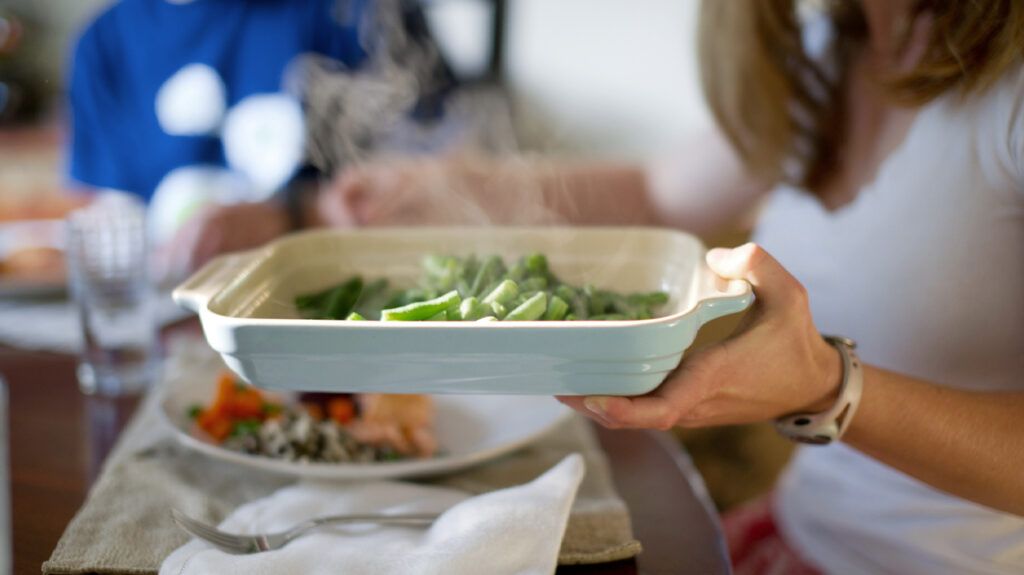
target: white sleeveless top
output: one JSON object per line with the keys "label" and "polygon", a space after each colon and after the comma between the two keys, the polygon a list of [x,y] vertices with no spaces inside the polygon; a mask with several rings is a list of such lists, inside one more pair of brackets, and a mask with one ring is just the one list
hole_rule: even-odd
{"label": "white sleeveless top", "polygon": [[[814,197],[788,186],[773,190],[754,237],[807,287],[818,330],[855,338],[864,362],[953,387],[980,390],[1024,390],[1024,68],[1016,69],[989,91],[963,102],[951,93],[921,109],[902,144],[883,163],[874,182],[864,187],[852,203],[828,213]],[[802,447],[778,484],[778,518],[784,534],[806,558],[829,573],[959,574],[970,573],[1024,573],[1024,519],[964,501],[927,486],[840,443],[830,447]],[[909,406],[906,411],[914,417],[928,417]]]}

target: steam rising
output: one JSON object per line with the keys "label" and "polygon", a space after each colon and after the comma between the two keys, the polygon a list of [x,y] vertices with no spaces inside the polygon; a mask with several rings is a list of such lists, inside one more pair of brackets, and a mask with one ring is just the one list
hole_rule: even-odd
{"label": "steam rising", "polygon": [[[335,174],[366,167],[394,166],[395,170],[375,169],[375,189],[387,190],[386,201],[373,205],[367,220],[395,225],[437,224],[486,225],[545,225],[565,222],[565,214],[572,212],[564,198],[558,211],[550,208],[544,193],[551,194],[554,180],[549,174],[543,187],[537,177],[545,171],[543,162],[517,153],[518,144],[505,101],[494,89],[460,89],[446,98],[444,119],[425,123],[410,120],[410,113],[420,96],[437,88],[433,83],[440,56],[434,45],[410,39],[403,24],[401,0],[380,0],[359,24],[362,44],[371,58],[359,71],[348,70],[342,63],[320,56],[307,56],[296,62],[288,75],[287,88],[303,102],[306,118],[308,159],[324,174]],[[335,17],[350,23],[354,17],[343,1]],[[402,180],[414,171],[415,183]],[[441,152],[445,157],[439,162],[436,157]],[[452,169],[454,163],[467,169]]]}
{"label": "steam rising", "polygon": [[[311,162],[324,173],[332,173],[337,168],[363,161],[380,148],[383,138],[404,120],[420,96],[431,88],[431,75],[440,58],[433,46],[413,42],[404,30],[400,0],[378,0],[356,24],[362,45],[370,56],[368,64],[358,72],[351,71],[342,63],[324,56],[308,55],[297,60],[290,69],[286,82],[287,89],[304,103],[308,129],[307,151]],[[335,17],[348,23],[357,17],[346,2],[340,2]]]}

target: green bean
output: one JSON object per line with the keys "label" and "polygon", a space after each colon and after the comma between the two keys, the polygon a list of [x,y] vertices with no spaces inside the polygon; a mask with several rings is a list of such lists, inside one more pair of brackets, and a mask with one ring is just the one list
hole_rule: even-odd
{"label": "green bean", "polygon": [[524,280],[519,284],[519,288],[523,291],[536,291],[545,290],[548,286],[547,278],[541,277],[531,277]]}
{"label": "green bean", "polygon": [[548,273],[548,264],[547,259],[543,254],[537,253],[528,255],[524,258],[523,262],[527,272],[536,276],[546,277]]}
{"label": "green bean", "polygon": [[462,301],[459,308],[462,320],[470,321],[479,319],[492,313],[490,307],[483,304],[475,297],[471,296]]}
{"label": "green bean", "polygon": [[476,274],[470,288],[470,295],[476,296],[482,294],[484,288],[491,283],[500,275],[503,264],[500,257],[496,256],[491,256],[481,264]]}
{"label": "green bean", "polygon": [[327,298],[325,305],[324,317],[328,319],[343,319],[352,311],[362,291],[363,283],[361,277],[356,276],[334,289]]}
{"label": "green bean", "polygon": [[669,299],[669,294],[665,292],[656,292],[630,294],[624,298],[634,305],[640,305],[648,307],[655,307],[665,305]]}
{"label": "green bean", "polygon": [[511,279],[517,281],[521,281],[527,277],[528,271],[525,265],[521,262],[518,262],[509,269],[507,276]]}
{"label": "green bean", "polygon": [[569,310],[569,306],[567,302],[558,296],[556,294],[550,298],[547,305],[547,309],[544,314],[543,319],[545,320],[556,321],[563,320]]}
{"label": "green bean", "polygon": [[594,316],[612,313],[611,304],[612,302],[608,292],[599,290],[588,284],[584,288],[584,293],[588,300],[588,312],[589,316]]}
{"label": "green bean", "polygon": [[295,304],[297,308],[304,311],[309,310],[314,310],[323,306],[323,305],[326,300],[334,290],[339,288],[336,286],[316,293],[300,295],[295,298]]}
{"label": "green bean", "polygon": [[388,287],[389,283],[387,279],[381,278],[365,286],[355,306],[354,311],[367,318],[376,320],[379,319],[380,310],[386,307],[395,307],[386,305],[389,297]]}
{"label": "green bean", "polygon": [[562,299],[567,302],[571,301],[577,297],[578,297],[576,290],[569,286],[564,284],[559,284],[554,290],[554,294]]}
{"label": "green bean", "polygon": [[450,307],[461,303],[461,298],[457,291],[453,290],[439,297],[425,301],[411,303],[400,307],[383,310],[381,316],[383,321],[414,321],[425,320],[445,311]]}
{"label": "green bean", "polygon": [[552,272],[547,258],[538,252],[519,257],[508,269],[500,256],[491,256],[479,259],[475,256],[429,255],[422,259],[422,274],[416,287],[398,290],[389,288],[387,280],[381,279],[365,285],[358,276],[338,285],[315,293],[298,295],[294,301],[302,317],[331,319],[405,321],[479,321],[489,317],[502,320],[532,320],[565,321],[593,319],[598,320],[639,320],[653,318],[657,310],[668,303],[669,295],[661,291],[623,294],[597,288],[589,284],[578,287],[561,282]]}
{"label": "green bean", "polygon": [[531,321],[540,319],[544,314],[547,308],[547,295],[543,292],[538,292],[521,305],[510,311],[503,319],[505,321]]}
{"label": "green bean", "polygon": [[494,316],[486,316],[476,320],[474,321],[484,323],[491,322],[495,322],[500,320],[496,317]]}
{"label": "green bean", "polygon": [[519,286],[513,280],[504,280],[482,300],[484,304],[489,304],[498,303],[506,305],[515,300],[519,293]]}

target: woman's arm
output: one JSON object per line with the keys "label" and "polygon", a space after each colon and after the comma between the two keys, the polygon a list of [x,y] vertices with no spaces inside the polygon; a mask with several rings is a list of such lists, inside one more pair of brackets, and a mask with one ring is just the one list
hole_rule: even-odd
{"label": "woman's arm", "polygon": [[1024,421],[1024,392],[977,392],[952,389],[865,365],[863,394],[860,406],[844,438],[845,442],[872,457],[939,489],[987,506],[1024,516],[1024,430],[1020,427]]}
{"label": "woman's arm", "polygon": [[[834,402],[843,372],[838,352],[818,334],[810,314],[806,291],[776,260],[752,243],[733,250],[710,250],[707,263],[722,277],[746,279],[753,285],[757,301],[733,337],[688,356],[673,375],[656,390],[642,397],[565,397],[561,400],[609,427],[699,427],[764,421],[795,413],[823,412]],[[1024,472],[1024,436],[1019,427],[1024,418],[1024,392],[1014,393],[960,391],[866,366],[862,400],[844,440],[851,446],[938,489],[1007,512],[1024,515],[1024,491],[1020,487]]]}
{"label": "woman's arm", "polygon": [[346,169],[321,196],[320,210],[324,220],[332,225],[461,224],[527,224],[568,223],[584,225],[666,225],[704,232],[723,224],[753,204],[759,192],[768,187],[751,184],[731,148],[715,130],[695,138],[671,157],[645,164],[602,161],[557,160],[532,157],[500,158],[397,159],[380,160]]}

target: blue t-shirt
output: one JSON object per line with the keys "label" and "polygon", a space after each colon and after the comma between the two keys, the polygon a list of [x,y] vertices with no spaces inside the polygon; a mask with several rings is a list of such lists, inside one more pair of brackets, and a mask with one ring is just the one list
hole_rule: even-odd
{"label": "blue t-shirt", "polygon": [[216,132],[193,135],[169,135],[158,119],[155,100],[162,86],[186,65],[203,64],[217,73],[225,89],[225,103],[228,108],[249,95],[281,92],[284,70],[295,57],[308,52],[329,56],[354,69],[367,58],[356,33],[360,16],[369,0],[344,2],[351,24],[339,24],[337,0],[196,0],[182,5],[162,0],[121,0],[101,14],[82,34],[74,52],[70,84],[71,131],[70,136],[70,178],[84,185],[132,192],[148,199],[163,177],[177,167],[196,165],[225,166],[223,147]]}

